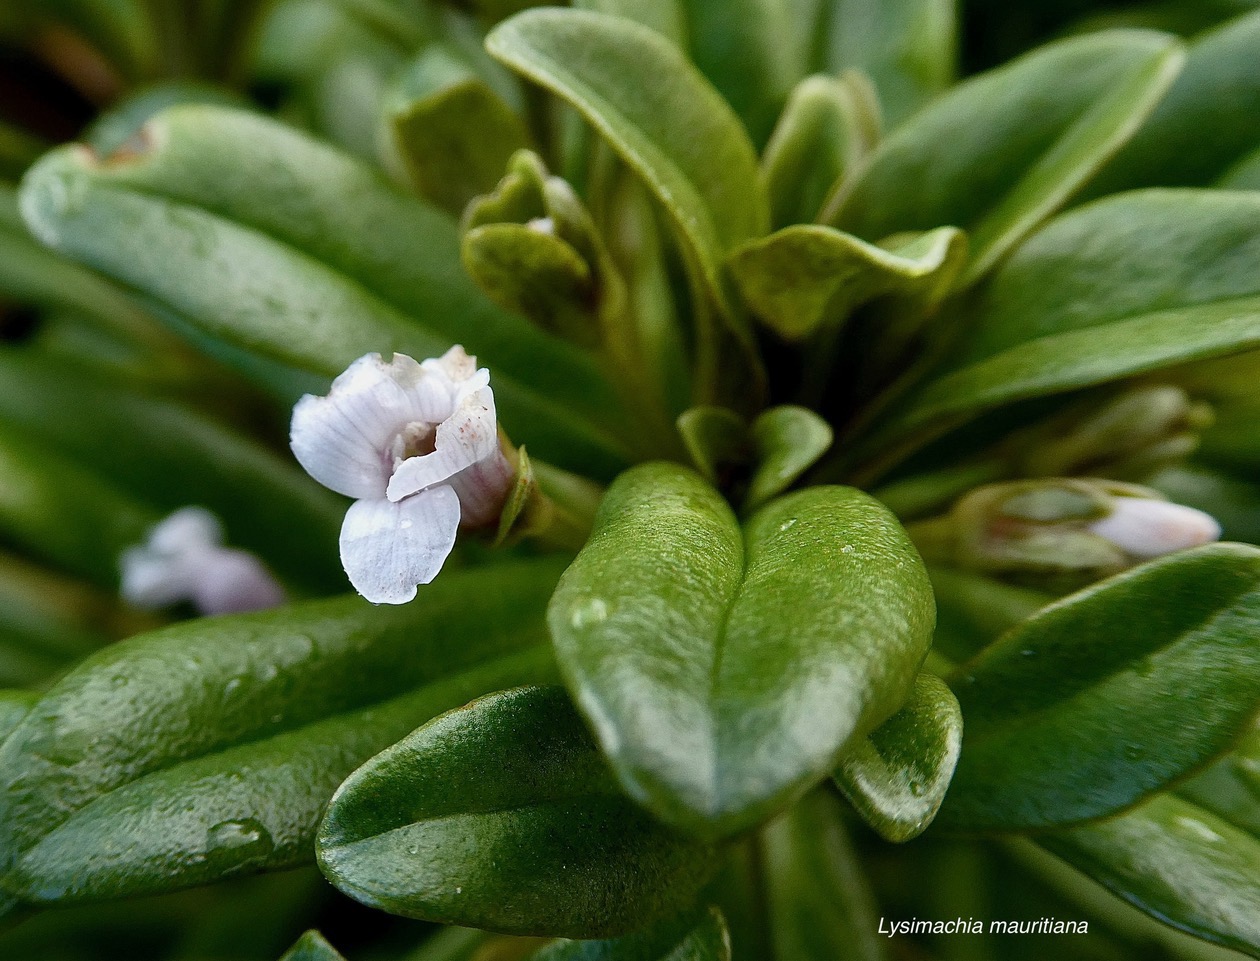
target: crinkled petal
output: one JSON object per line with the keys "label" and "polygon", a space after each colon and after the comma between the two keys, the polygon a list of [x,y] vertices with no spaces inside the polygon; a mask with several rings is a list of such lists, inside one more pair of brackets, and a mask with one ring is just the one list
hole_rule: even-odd
{"label": "crinkled petal", "polygon": [[452,488],[444,485],[420,492],[395,503],[383,498],[357,500],[347,512],[341,531],[340,544],[342,563],[353,586],[363,597],[374,603],[403,604],[416,597],[417,585],[429,583],[438,573],[453,547],[460,519],[460,501]]}
{"label": "crinkled petal", "polygon": [[493,391],[487,386],[481,386],[467,392],[460,400],[459,405],[451,416],[438,425],[435,437],[435,449],[430,453],[408,458],[397,467],[388,483],[387,494],[390,500],[396,501],[429,487],[445,482],[460,472],[500,451]]}
{"label": "crinkled petal", "polygon": [[397,354],[387,363],[374,352],[356,360],[334,381],[327,397],[305,395],[295,406],[291,426],[291,447],[300,464],[321,484],[345,495],[358,498],[383,497],[393,466],[392,440],[409,425],[420,422],[438,424],[451,415],[456,387],[441,371],[428,370],[407,355]]}
{"label": "crinkled petal", "polygon": [[428,358],[420,364],[427,371],[440,372],[456,384],[469,379],[477,373],[476,358],[467,354],[462,345],[454,345],[441,358]]}
{"label": "crinkled petal", "polygon": [[1166,501],[1133,497],[1116,497],[1109,515],[1089,525],[1091,531],[1111,542],[1135,558],[1147,559],[1216,541],[1222,533],[1220,524],[1211,516],[1196,509]]}
{"label": "crinkled petal", "polygon": [[207,615],[238,613],[273,608],[285,602],[285,591],[258,558],[248,552],[234,549],[219,549],[206,556],[192,586],[192,599],[201,613]]}

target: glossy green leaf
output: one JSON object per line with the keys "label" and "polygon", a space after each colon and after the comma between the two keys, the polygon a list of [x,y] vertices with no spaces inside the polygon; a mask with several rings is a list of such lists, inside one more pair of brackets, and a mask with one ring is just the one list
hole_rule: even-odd
{"label": "glossy green leaf", "polygon": [[717,492],[689,470],[661,462],[637,467],[619,477],[603,500],[591,539],[562,579],[549,609],[549,622],[563,673],[626,790],[660,816],[706,834],[731,833],[756,823],[829,773],[843,748],[890,716],[906,700],[930,639],[934,609],[925,571],[906,535],[881,505],[852,488],[816,487],[773,501],[741,525]]}
{"label": "glossy green leaf", "polygon": [[748,425],[740,415],[726,408],[706,405],[690,408],[679,415],[677,428],[694,465],[711,482],[716,483],[734,467],[745,465],[752,456]]}
{"label": "glossy green leaf", "polygon": [[1081,388],[1188,361],[1244,351],[1260,343],[1260,278],[1251,266],[1260,248],[1260,194],[1212,191],[1160,190],[1123,194],[1062,215],[1027,242],[957,311],[966,321],[945,372],[912,396],[889,432],[903,436],[930,425],[961,421],[991,407],[1048,394]]}
{"label": "glossy green leaf", "polygon": [[1128,902],[1175,928],[1260,958],[1260,839],[1182,798],[1161,794],[1121,817],[1039,837],[1038,842]]}
{"label": "glossy green leaf", "polygon": [[1088,191],[1093,197],[1134,187],[1157,186],[1207,186],[1247,153],[1260,146],[1260,132],[1254,120],[1260,109],[1260,74],[1256,69],[1256,51],[1260,46],[1260,10],[1246,14],[1196,38],[1189,47],[1185,68],[1158,107],[1128,145],[1108,164]]}
{"label": "glossy green leaf", "polygon": [[[447,216],[391,187],[359,162],[269,120],[243,112],[198,106],[169,110],[147,126],[147,151],[103,161],[77,147],[62,148],[46,157],[26,178],[21,196],[26,220],[46,244],[135,288],[203,333],[270,360],[331,377],[365,352],[399,350],[420,358],[438,355],[460,342],[493,370],[500,418],[509,433],[558,464],[604,473],[616,468],[625,449],[607,424],[619,424],[619,401],[588,359],[516,317],[502,313],[483,297],[459,265],[457,227]],[[160,262],[150,255],[155,243],[164,251]]]}
{"label": "glossy green leaf", "polygon": [[922,231],[949,224],[967,230],[972,253],[963,284],[982,276],[1055,210],[1068,200],[1144,121],[1174,79],[1184,58],[1179,44],[1167,35],[1137,31],[1112,31],[1064,40],[1041,48],[1005,66],[970,79],[933,102],[884,141],[863,173],[831,199],[826,221],[872,242],[903,231]]}
{"label": "glossy green leaf", "polygon": [[402,167],[414,187],[423,196],[458,217],[471,199],[492,189],[500,179],[514,151],[529,146],[529,137],[523,122],[505,101],[468,65],[443,46],[430,46],[409,68],[386,114],[387,128]]}
{"label": "glossy green leaf", "polygon": [[1260,704],[1260,652],[1253,640],[1260,621],[1260,550],[1240,544],[1219,544],[1170,555],[1095,585],[1043,610],[1016,627],[958,671],[952,683],[967,721],[962,756],[937,822],[955,829],[1005,831],[1064,826],[1117,813],[1222,754],[1248,725]]}
{"label": "glossy green leaf", "polygon": [[346,780],[331,802],[319,833],[318,856],[322,870],[342,891],[367,904],[412,917],[512,933],[592,938],[622,934],[688,907],[716,865],[717,851],[661,826],[621,794],[562,687],[520,689],[492,695],[436,719],[369,761]]}
{"label": "glossy green leaf", "polygon": [[118,558],[125,548],[140,542],[162,515],[90,470],[0,423],[0,539],[25,550],[32,556],[112,590],[118,586]]}
{"label": "glossy green leaf", "polygon": [[18,426],[66,456],[94,467],[102,476],[158,511],[166,512],[190,505],[206,506],[224,520],[228,543],[255,551],[275,567],[279,574],[306,588],[328,591],[345,589],[335,547],[345,508],[344,500],[319,486],[286,458],[184,406],[148,396],[87,373],[69,374],[55,363],[0,352],[0,421]]}
{"label": "glossy green leaf", "polygon": [[725,920],[719,910],[712,908],[697,915],[689,915],[680,920],[664,924],[640,933],[617,939],[600,941],[559,941],[530,956],[530,961],[731,961],[730,942]]}
{"label": "glossy green leaf", "polygon": [[1260,806],[1256,803],[1260,793],[1260,725],[1256,725],[1238,742],[1230,752],[1202,773],[1176,787],[1177,794],[1260,839]]}
{"label": "glossy green leaf", "polygon": [[20,217],[16,191],[0,184],[0,294],[5,300],[46,309],[54,308],[80,313],[110,326],[133,326],[142,314],[137,305],[113,284],[43,248],[28,232]]}
{"label": "glossy green leaf", "polygon": [[732,276],[750,307],[774,332],[791,341],[806,338],[826,325],[839,326],[853,309],[879,296],[896,293],[932,304],[944,297],[966,260],[966,239],[960,231],[948,227],[913,236],[902,236],[879,247],[826,226],[796,225],[739,248],[730,259]]}
{"label": "glossy green leaf", "polygon": [[913,0],[891,3],[880,0],[835,0],[829,4],[830,20],[825,52],[827,66],[833,72],[857,68],[869,75],[875,84],[888,126],[894,127],[950,85],[955,75],[957,21],[956,0]]}
{"label": "glossy green leaf", "polygon": [[253,871],[307,864],[319,817],[334,789],[358,764],[428,718],[492,689],[551,677],[551,661],[542,641],[541,609],[558,570],[550,560],[446,573],[405,608],[373,608],[357,597],[313,602],[256,614],[197,620],[134,638],[99,652],[51,688],[0,749],[0,886],[26,901],[37,903],[87,901],[168,891]]}
{"label": "glossy green leaf", "polygon": [[753,423],[750,430],[754,459],[756,463],[743,504],[743,511],[752,511],[787,489],[831,447],[834,433],[825,419],[809,409],[793,405],[781,405],[763,412]]}
{"label": "glossy green leaf", "polygon": [[160,622],[155,616],[130,609],[118,599],[113,589],[101,590],[79,580],[69,578],[35,564],[0,552],[0,687],[32,687],[44,684],[49,678],[106,643],[156,626]]}
{"label": "glossy green leaf", "polygon": [[901,843],[921,834],[930,824],[943,801],[958,760],[963,734],[963,719],[957,700],[945,682],[931,674],[919,673],[910,702],[844,756],[834,776],[838,785],[866,821],[886,840]]}
{"label": "glossy green leaf", "polygon": [[497,223],[473,228],[465,233],[462,244],[462,259],[467,271],[493,301],[534,321],[541,328],[585,346],[593,346],[599,342],[599,327],[594,314],[595,286],[590,265],[571,245],[551,232],[521,224]]}
{"label": "glossy green leaf", "polygon": [[628,18],[652,29],[681,46],[684,41],[686,33],[685,15],[680,0],[574,0],[572,6],[578,9],[586,10]]}
{"label": "glossy green leaf", "polygon": [[527,12],[498,27],[486,40],[489,50],[505,63],[569,102],[596,128],[652,189],[682,232],[717,304],[726,303],[719,272],[724,257],[738,245],[766,232],[768,209],[758,178],[757,159],[745,133],[729,107],[674,46],[651,29],[624,19],[583,11],[550,9]]}
{"label": "glossy green leaf", "polygon": [[764,891],[775,961],[817,961],[843,958],[852,961],[880,961],[886,956],[878,934],[878,914],[868,880],[847,836],[840,803],[828,791],[816,790],[764,828],[759,838],[764,866]]}
{"label": "glossy green leaf", "polygon": [[838,78],[827,75],[815,75],[806,78],[794,89],[762,154],[761,173],[771,209],[772,225],[778,227],[814,221],[833,186],[874,147],[879,132],[868,124],[858,81],[851,76]]}
{"label": "glossy green leaf", "polygon": [[345,961],[344,956],[335,949],[318,931],[310,930],[303,934],[290,950],[281,957],[280,961]]}
{"label": "glossy green leaf", "polygon": [[1260,190],[1260,147],[1229,169],[1216,184],[1219,188],[1234,190]]}
{"label": "glossy green leaf", "polygon": [[2,743],[26,716],[38,697],[36,693],[23,690],[0,689],[0,743]]}
{"label": "glossy green leaf", "polygon": [[768,137],[778,114],[793,87],[808,71],[809,50],[799,48],[792,30],[793,12],[791,0],[680,0],[687,18],[691,59],[709,79],[742,120],[754,142],[761,145]]}

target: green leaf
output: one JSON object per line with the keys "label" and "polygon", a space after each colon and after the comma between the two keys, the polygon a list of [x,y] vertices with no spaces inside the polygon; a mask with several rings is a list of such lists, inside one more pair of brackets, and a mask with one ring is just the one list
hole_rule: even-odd
{"label": "green leaf", "polygon": [[1260,726],[1254,726],[1229,753],[1199,775],[1177,786],[1176,793],[1260,839],[1260,805],[1255,804],[1260,791]]}
{"label": "green leaf", "polygon": [[858,860],[846,832],[840,803],[828,791],[816,790],[764,828],[760,838],[764,858],[765,888],[775,961],[817,961],[842,958],[851,961],[882,961],[885,954],[877,932],[877,910],[862,866]]}
{"label": "green leaf", "polygon": [[85,372],[69,374],[58,364],[33,357],[0,353],[0,420],[41,439],[59,453],[91,466],[109,481],[160,512],[193,504],[208,507],[224,520],[229,544],[255,551],[272,564],[281,575],[308,589],[324,591],[345,590],[335,547],[346,503],[317,485],[288,459],[183,406],[139,393]]}
{"label": "green leaf", "polygon": [[895,294],[917,298],[930,305],[944,298],[966,259],[966,238],[960,231],[948,227],[913,236],[903,236],[880,247],[828,227],[812,225],[791,226],[739,248],[730,258],[732,276],[750,307],[774,332],[789,340],[802,340],[827,325],[839,326],[855,308],[882,295]]}
{"label": "green leaf", "polygon": [[564,576],[549,608],[549,622],[564,676],[627,792],[666,820],[706,834],[732,833],[757,823],[829,773],[845,746],[889,717],[906,700],[930,639],[934,609],[925,571],[906,535],[883,506],[852,488],[816,487],[773,501],[741,526],[719,494],[690,470],[661,462],[632,468],[614,483],[600,508],[591,539]]}
{"label": "green leaf", "polygon": [[366,763],[337,790],[319,832],[318,855],[322,870],[345,894],[396,914],[511,933],[592,938],[622,934],[687,907],[716,866],[717,851],[659,825],[622,795],[562,688],[524,688],[489,696],[434,720]]}
{"label": "green leaf", "polygon": [[1260,839],[1182,798],[1160,794],[1122,817],[1038,837],[1041,844],[1128,902],[1185,932],[1260,958]]}
{"label": "green leaf", "polygon": [[887,432],[896,437],[961,421],[986,409],[1052,393],[1082,388],[1196,359],[1241,352],[1260,343],[1260,276],[1250,267],[1260,248],[1260,195],[1217,191],[1155,190],[1120,195],[1065,214],[1023,245],[973,297],[957,306],[962,334],[943,373],[912,396]]}
{"label": "green leaf", "polygon": [[1260,45],[1260,10],[1239,17],[1195,39],[1188,48],[1185,68],[1147,122],[1107,166],[1088,190],[1091,197],[1144,186],[1207,186],[1243,156],[1260,145],[1255,118],[1260,109],[1260,76],[1255,67],[1255,54]]}
{"label": "green leaf", "polygon": [[474,197],[490,191],[501,178],[514,151],[529,146],[529,136],[521,119],[469,65],[442,46],[432,45],[411,64],[386,110],[385,124],[401,166],[418,193],[457,217]]}
{"label": "green leaf", "polygon": [[345,961],[344,957],[316,930],[308,930],[299,939],[290,950],[283,955],[280,961]]}
{"label": "green leaf", "polygon": [[764,144],[792,88],[808,71],[809,50],[797,44],[790,26],[794,20],[793,0],[680,0],[688,21],[691,58],[741,118],[755,144]]}
{"label": "green leaf", "polygon": [[474,227],[465,234],[462,243],[462,260],[469,274],[495,303],[531,319],[541,328],[587,347],[598,344],[601,332],[594,314],[595,288],[590,265],[569,243],[551,233],[527,225],[497,223]]}
{"label": "green leaf", "polygon": [[123,550],[143,540],[148,531],[162,516],[76,462],[42,446],[0,422],[0,539],[27,551],[32,556],[113,591],[118,585],[118,559]]}
{"label": "green leaf", "polygon": [[858,80],[851,76],[837,78],[827,75],[815,75],[806,78],[794,89],[763,152],[761,163],[762,180],[770,203],[772,224],[777,227],[814,221],[832,187],[874,147],[879,132],[869,124]]}
{"label": "green leaf", "polygon": [[832,72],[857,68],[870,76],[876,87],[888,126],[894,127],[949,86],[954,81],[958,17],[955,0],[914,0],[892,3],[881,0],[834,0],[830,4],[830,22],[826,40],[826,64]]}
{"label": "green leaf", "polygon": [[1151,32],[1111,31],[1065,40],[1040,48],[999,69],[974,77],[942,96],[893,133],[872,156],[868,168],[831,200],[825,221],[872,242],[898,232],[927,230],[948,224],[964,229],[970,237],[972,256],[961,284],[975,281],[1074,194],[1137,129],[1174,80],[1183,58],[1180,45],[1171,37]]}
{"label": "green leaf", "polygon": [[835,775],[836,782],[865,820],[886,840],[903,843],[919,835],[930,825],[943,801],[957,763],[963,735],[963,718],[957,701],[945,682],[931,674],[919,673],[910,702],[843,757]]}
{"label": "green leaf", "polygon": [[[22,190],[23,213],[36,234],[51,247],[146,294],[201,332],[264,358],[325,376],[335,375],[364,352],[400,350],[419,358],[439,355],[458,341],[492,369],[501,420],[509,433],[555,463],[598,473],[612,472],[622,461],[620,401],[587,357],[489,304],[460,267],[457,226],[446,215],[397,190],[360,163],[279,124],[249,113],[201,106],[169,110],[147,125],[146,151],[103,161],[75,146],[52,152],[29,173]],[[151,256],[155,244],[164,252],[159,261]]]}
{"label": "green leaf", "polygon": [[784,491],[790,486],[830,448],[834,433],[825,419],[807,408],[791,405],[782,405],[769,409],[758,416],[751,426],[751,438],[756,466],[751,478],[743,506],[744,512],[750,512]]}
{"label": "green leaf", "polygon": [[38,697],[36,693],[23,690],[8,690],[0,689],[0,742],[1,744],[26,716]]}
{"label": "green leaf", "polygon": [[[768,206],[759,181],[756,155],[736,116],[676,47],[653,30],[623,18],[576,10],[547,9],[526,12],[499,26],[487,38],[487,48],[503,62],[575,106],[656,194],[681,232],[716,304],[727,305],[720,268],[726,255],[742,243],[767,232]],[[724,313],[738,339],[751,350],[751,334],[728,308]]]}
{"label": "green leaf", "polygon": [[160,622],[152,615],[141,613],[124,606],[113,590],[99,590],[82,581],[68,578],[32,563],[0,552],[0,687],[36,687],[104,644],[155,626]]}
{"label": "green leaf", "polygon": [[358,764],[430,717],[503,685],[537,682],[553,675],[539,614],[558,570],[551,560],[446,573],[405,608],[373,608],[357,597],[311,602],[256,614],[196,620],[122,642],[93,656],[48,691],[0,749],[0,886],[25,901],[36,903],[89,901],[169,891],[254,871],[308,864],[319,817],[337,784]]}
{"label": "green leaf", "polygon": [[574,8],[628,18],[653,29],[666,38],[682,46],[686,35],[685,15],[680,0],[573,0]]}
{"label": "green leaf", "polygon": [[1219,188],[1233,190],[1260,190],[1260,147],[1229,169],[1216,184]]}
{"label": "green leaf", "polygon": [[718,909],[710,908],[698,916],[694,915],[619,939],[599,941],[559,941],[530,956],[530,961],[731,961],[729,936],[725,920]]}
{"label": "green leaf", "polygon": [[1260,550],[1245,545],[1219,544],[1171,555],[1099,583],[1037,613],[1010,631],[958,672],[952,683],[966,719],[966,735],[955,777],[937,820],[940,825],[971,831],[1016,831],[1068,825],[1117,813],[1224,753],[1260,707],[1260,652],[1253,640],[1260,621]]}
{"label": "green leaf", "polygon": [[724,407],[704,405],[685,410],[677,419],[677,428],[693,464],[710,482],[717,484],[732,468],[746,464],[751,458],[749,427],[742,416]]}

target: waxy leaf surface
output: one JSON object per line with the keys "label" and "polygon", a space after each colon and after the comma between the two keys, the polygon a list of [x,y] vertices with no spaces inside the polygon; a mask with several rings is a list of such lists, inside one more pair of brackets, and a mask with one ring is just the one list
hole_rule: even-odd
{"label": "waxy leaf surface", "polygon": [[758,510],[742,527],[716,490],[688,469],[657,463],[632,468],[611,487],[600,509],[591,539],[564,576],[549,608],[549,623],[566,680],[626,790],[664,819],[706,834],[733,833],[758,822],[830,772],[843,748],[890,716],[904,703],[930,640],[934,613],[930,586],[918,555],[891,514],[865,494],[851,488],[816,487],[781,498]]}
{"label": "waxy leaf surface", "polygon": [[966,723],[961,758],[937,823],[966,831],[1017,831],[1075,824],[1119,812],[1224,753],[1250,723],[1260,704],[1260,649],[1254,641],[1260,628],[1260,549],[1240,544],[1217,544],[1162,558],[1083,590],[1031,616],[959,670],[952,680]]}
{"label": "waxy leaf surface", "polygon": [[460,267],[457,225],[448,216],[391,186],[363,164],[284,126],[249,113],[199,106],[165,112],[146,127],[144,152],[101,161],[82,147],[65,147],[45,157],[23,182],[22,211],[33,231],[54,249],[140,291],[199,332],[268,360],[329,378],[366,352],[400,350],[419,359],[440,355],[459,342],[495,372],[493,383],[504,426],[515,438],[556,462],[598,472],[615,469],[625,451],[615,434],[618,402],[589,359],[488,302]]}
{"label": "waxy leaf surface", "polygon": [[921,231],[949,225],[965,229],[971,239],[971,259],[962,282],[979,278],[1067,199],[1134,133],[1173,81],[1184,57],[1178,43],[1167,35],[1142,31],[1109,31],[1068,39],[1040,48],[1001,68],[976,76],[947,92],[900,127],[873,154],[867,169],[830,201],[827,222],[873,242],[902,231]]}
{"label": "waxy leaf surface", "polygon": [[1256,835],[1187,800],[1173,795],[1159,795],[1117,818],[1039,837],[1038,842],[1125,900],[1179,930],[1260,958],[1260,841]]}
{"label": "waxy leaf surface", "polygon": [[958,760],[963,734],[963,721],[958,702],[945,682],[931,674],[919,673],[910,702],[844,755],[835,775],[836,782],[865,820],[886,840],[902,843],[922,833],[931,823],[944,798]]}
{"label": "waxy leaf surface", "polygon": [[1188,361],[1244,351],[1260,343],[1260,277],[1253,266],[1260,255],[1260,193],[1195,190],[1150,190],[1119,195],[1062,215],[1029,240],[981,288],[956,307],[962,330],[943,371],[909,399],[887,430],[899,436],[964,420],[986,409],[1052,393],[1086,387]]}
{"label": "waxy leaf surface", "polygon": [[320,829],[318,845],[320,868],[342,891],[367,904],[410,917],[518,934],[595,938],[624,934],[688,908],[717,865],[717,851],[659,824],[622,794],[562,687],[519,689],[491,695],[432,721],[364,764],[337,790]]}
{"label": "waxy leaf surface", "polygon": [[338,783],[362,761],[432,716],[498,687],[546,680],[553,670],[541,636],[541,607],[558,572],[551,560],[467,572],[449,571],[405,608],[373,608],[357,597],[312,602],[255,614],[197,620],[120,642],[88,659],[45,694],[0,749],[0,887],[29,902],[82,901],[156,893],[213,881],[238,873],[309,863],[319,816]]}

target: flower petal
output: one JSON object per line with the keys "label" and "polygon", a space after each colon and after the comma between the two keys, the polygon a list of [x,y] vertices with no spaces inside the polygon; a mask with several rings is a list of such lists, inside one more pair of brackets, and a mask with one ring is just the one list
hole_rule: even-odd
{"label": "flower petal", "polygon": [[1198,546],[1218,540],[1222,532],[1220,524],[1211,516],[1196,509],[1166,501],[1134,497],[1116,497],[1109,515],[1089,525],[1089,530],[1111,542],[1135,558],[1148,559],[1176,551]]}
{"label": "flower petal", "polygon": [[305,395],[295,406],[291,426],[291,449],[308,473],[326,487],[354,498],[377,498],[383,496],[393,467],[392,440],[411,423],[438,424],[451,415],[457,387],[442,369],[427,368],[406,355],[396,353],[387,364],[374,352],[358,359],[336,378],[327,397]]}
{"label": "flower petal", "polygon": [[461,391],[455,411],[437,427],[434,450],[430,453],[408,458],[397,467],[388,483],[387,496],[395,501],[431,486],[445,482],[460,472],[497,453],[499,449],[496,413],[492,389],[482,382],[482,374],[488,380],[488,371],[481,369],[475,378],[467,382],[467,389]]}
{"label": "flower petal", "polygon": [[363,597],[374,603],[403,604],[415,598],[418,584],[428,584],[438,573],[454,544],[460,518],[459,498],[452,488],[442,485],[393,503],[384,498],[358,500],[350,507],[343,523],[340,540],[342,563],[353,586]]}
{"label": "flower petal", "polygon": [[165,553],[152,550],[147,544],[130,548],[123,552],[120,559],[121,576],[120,595],[127,602],[142,609],[155,610],[173,605],[189,598],[196,570],[196,558],[202,551],[191,555]]}
{"label": "flower petal", "polygon": [[219,547],[223,542],[223,528],[217,517],[206,508],[193,506],[178,509],[152,528],[148,534],[147,547],[160,554],[189,554],[206,548]]}
{"label": "flower petal", "polygon": [[192,599],[201,614],[211,615],[262,610],[278,606],[286,600],[284,590],[258,558],[246,551],[231,549],[218,549],[205,556],[192,588]]}

